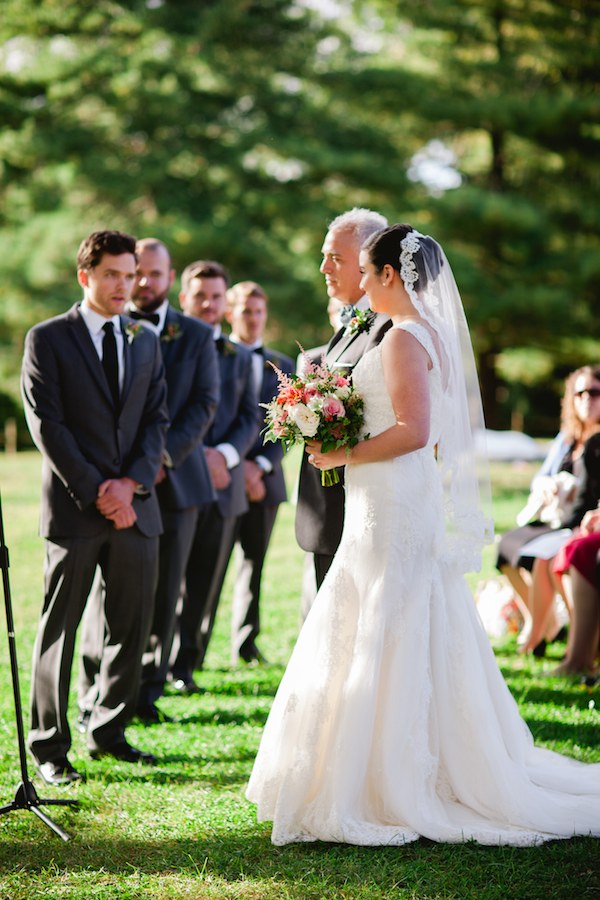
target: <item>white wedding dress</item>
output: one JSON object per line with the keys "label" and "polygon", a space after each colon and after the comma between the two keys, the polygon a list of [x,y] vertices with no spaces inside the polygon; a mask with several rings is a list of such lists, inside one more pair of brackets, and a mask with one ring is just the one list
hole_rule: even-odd
{"label": "white wedding dress", "polygon": [[[399,845],[422,836],[438,841],[460,842],[473,839],[483,844],[527,846],[549,839],[600,833],[600,765],[586,765],[536,746],[500,673],[467,584],[443,555],[445,528],[442,487],[434,451],[445,412],[439,361],[427,328],[414,323],[403,323],[430,355],[431,430],[427,447],[389,461],[346,466],[346,520],[341,545],[297,642],[268,719],[247,792],[261,820],[272,820],[274,844],[320,840],[365,845]],[[396,423],[384,378],[380,345],[364,356],[355,369],[352,381],[364,399],[365,431],[374,436]]]}

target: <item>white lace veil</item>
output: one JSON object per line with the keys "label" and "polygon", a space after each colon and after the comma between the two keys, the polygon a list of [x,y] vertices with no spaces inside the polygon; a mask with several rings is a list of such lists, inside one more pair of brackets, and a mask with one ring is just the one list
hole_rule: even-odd
{"label": "white lace veil", "polygon": [[400,275],[417,313],[436,331],[440,341],[443,388],[443,404],[437,456],[443,481],[445,496],[447,548],[445,558],[463,572],[480,570],[483,545],[492,542],[494,538],[490,479],[487,453],[479,448],[486,441],[476,442],[476,435],[484,435],[484,420],[477,374],[471,340],[462,303],[451,268],[440,245],[433,238],[411,231],[400,241]]}

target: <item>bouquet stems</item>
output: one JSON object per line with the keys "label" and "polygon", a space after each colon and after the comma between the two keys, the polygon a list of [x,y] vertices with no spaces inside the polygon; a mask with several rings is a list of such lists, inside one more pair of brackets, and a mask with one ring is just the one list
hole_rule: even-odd
{"label": "bouquet stems", "polygon": [[322,470],[321,475],[321,481],[323,486],[331,486],[339,483],[340,480],[338,472],[336,468]]}

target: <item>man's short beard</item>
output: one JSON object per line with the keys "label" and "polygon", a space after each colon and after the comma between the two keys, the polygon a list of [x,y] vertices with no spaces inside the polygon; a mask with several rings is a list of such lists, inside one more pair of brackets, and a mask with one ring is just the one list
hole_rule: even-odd
{"label": "man's short beard", "polygon": [[146,300],[142,300],[142,306],[138,305],[137,299],[135,291],[132,293],[131,300],[139,309],[148,312],[153,312],[160,307],[167,298],[169,294],[169,290],[167,290],[151,301]]}

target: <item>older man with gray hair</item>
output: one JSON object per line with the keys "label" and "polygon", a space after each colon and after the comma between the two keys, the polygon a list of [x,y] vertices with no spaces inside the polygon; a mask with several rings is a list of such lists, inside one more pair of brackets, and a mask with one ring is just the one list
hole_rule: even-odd
{"label": "older man with gray hair", "polygon": [[[342,320],[343,324],[328,344],[325,353],[325,360],[329,368],[336,368],[348,375],[364,354],[379,343],[391,324],[389,317],[370,311],[368,299],[360,289],[361,276],[359,264],[359,252],[363,243],[370,235],[387,227],[387,219],[378,213],[362,208],[355,208],[335,218],[330,225],[322,247],[323,260],[319,271],[324,274],[328,296],[343,302]],[[343,467],[339,469],[340,483],[329,487],[322,487],[320,471],[309,465],[304,455],[301,468],[296,516],[296,537],[299,544],[305,551],[313,553],[317,589],[319,588],[330,566],[341,538],[344,515]],[[353,327],[348,327],[357,310],[364,313]]]}

